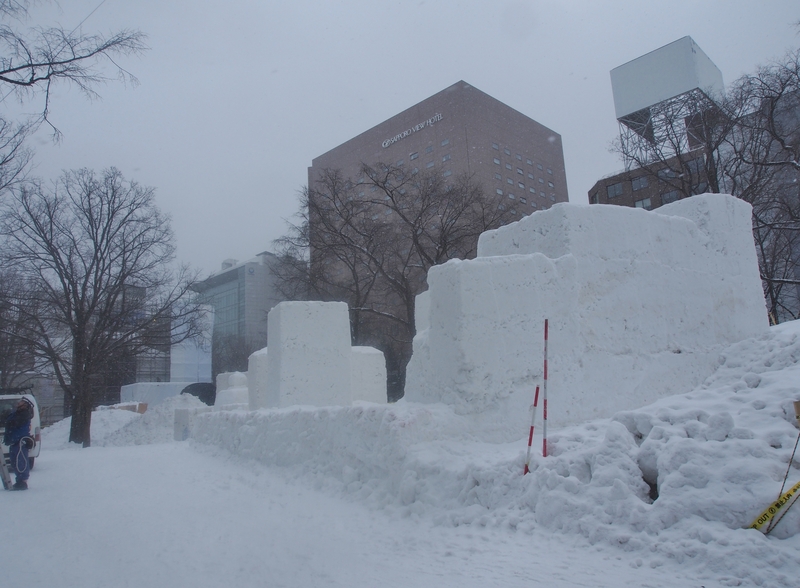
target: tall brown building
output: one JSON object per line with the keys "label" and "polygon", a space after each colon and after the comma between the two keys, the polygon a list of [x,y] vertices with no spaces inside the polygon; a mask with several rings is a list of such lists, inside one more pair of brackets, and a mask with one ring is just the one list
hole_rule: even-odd
{"label": "tall brown building", "polygon": [[445,177],[467,173],[483,186],[485,192],[500,194],[507,197],[509,209],[522,216],[549,207],[554,203],[568,201],[568,195],[561,136],[557,133],[463,81],[459,82],[411,107],[314,159],[308,171],[309,188],[313,189],[322,169],[339,169],[346,177],[357,178],[362,164],[374,165],[379,163],[401,166],[421,171],[440,170]]}
{"label": "tall brown building", "polygon": [[[351,311],[351,325],[354,344],[375,346],[385,353],[387,365],[387,387],[390,401],[402,397],[406,365],[411,355],[414,332],[414,297],[426,288],[427,267],[455,257],[474,255],[479,232],[487,226],[499,226],[568,199],[561,135],[464,82],[460,81],[314,159],[308,171],[309,202],[315,202],[308,214],[311,244],[311,279],[316,297],[348,301]],[[467,176],[470,186],[481,186],[480,197],[490,215],[447,217],[448,211],[459,210],[458,197],[450,193]],[[397,192],[381,192],[380,181],[366,176],[377,172],[390,174]],[[409,200],[393,209],[384,204],[398,196]],[[320,215],[320,209],[331,211],[340,225]],[[416,216],[412,210],[437,211],[431,216]],[[358,241],[355,245],[338,236],[345,233]],[[457,224],[462,223],[464,238],[458,242]],[[430,181],[442,190],[424,192]],[[392,235],[388,241],[371,236]]]}

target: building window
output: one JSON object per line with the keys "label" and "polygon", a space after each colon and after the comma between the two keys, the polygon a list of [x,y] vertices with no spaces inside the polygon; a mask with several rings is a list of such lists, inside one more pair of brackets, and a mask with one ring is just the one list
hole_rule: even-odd
{"label": "building window", "polygon": [[640,177],[633,178],[631,182],[632,184],[632,190],[635,191],[648,187],[648,181],[646,176],[638,176]]}
{"label": "building window", "polygon": [[649,198],[644,198],[646,199],[639,200],[635,202],[635,207],[638,208],[650,209],[651,207],[651,199]]}
{"label": "building window", "polygon": [[515,198],[514,194],[510,193],[508,193],[508,198],[514,200],[512,199],[516,199]]}
{"label": "building window", "polygon": [[554,188],[554,186],[553,182],[549,181],[548,180],[548,185],[550,188]]}
{"label": "building window", "polygon": [[498,209],[502,211],[504,211],[506,209],[505,205],[501,203],[501,204],[498,205]]}
{"label": "building window", "polygon": [[505,154],[510,156],[511,154],[511,153],[509,149],[506,148],[503,150]]}
{"label": "building window", "polygon": [[612,198],[623,195],[623,187],[621,182],[607,186],[607,192],[608,198]]}
{"label": "building window", "polygon": [[540,170],[543,170],[543,166],[541,164],[537,164],[537,168]]}
{"label": "building window", "polygon": [[524,175],[524,171],[522,169],[518,168],[517,169],[517,173],[520,175]]}
{"label": "building window", "polygon": [[493,161],[494,163],[499,165],[500,164],[500,160],[498,158],[494,158]]}
{"label": "building window", "polygon": [[443,177],[448,177],[453,174],[451,170],[447,170],[443,175],[445,176]]}
{"label": "building window", "polygon": [[692,193],[693,195],[702,194],[706,192],[708,188],[708,184],[705,182],[700,182],[692,187]]}
{"label": "building window", "polygon": [[593,193],[595,194],[591,194],[589,198],[590,204],[598,204],[598,193]]}
{"label": "building window", "polygon": [[429,146],[425,148],[425,153],[428,154],[432,153],[433,149],[433,146]]}
{"label": "building window", "polygon": [[534,180],[534,175],[532,173],[528,173],[527,176],[529,179]]}
{"label": "building window", "polygon": [[434,162],[433,161],[426,163],[426,168],[430,169],[431,168],[434,166]]}
{"label": "building window", "polygon": [[527,204],[527,199],[524,197],[520,197],[520,202],[524,204]]}
{"label": "building window", "polygon": [[403,166],[404,164],[404,159],[403,161],[402,159],[398,161],[396,165],[399,167]]}
{"label": "building window", "polygon": [[511,178],[507,178],[507,182],[509,185],[513,185],[514,183],[513,179]]}
{"label": "building window", "polygon": [[526,163],[529,165],[533,165],[532,160],[528,159],[526,159]]}
{"label": "building window", "polygon": [[540,193],[539,193],[541,197],[545,198],[546,196],[545,192],[544,191],[540,191]]}
{"label": "building window", "polygon": [[517,160],[522,161],[522,156],[520,154],[516,154],[516,156]]}
{"label": "building window", "polygon": [[510,212],[512,215],[516,215],[517,213],[515,209],[511,209]]}
{"label": "building window", "polygon": [[536,203],[532,200],[530,203],[531,207],[535,208],[537,207]]}
{"label": "building window", "polygon": [[512,168],[511,164],[507,163],[508,164],[505,164],[506,169],[511,170]]}
{"label": "building window", "polygon": [[412,175],[419,173],[417,172],[419,171],[417,167],[414,167],[412,171]]}
{"label": "building window", "polygon": [[409,159],[411,160],[414,160],[418,158],[418,152],[414,152],[409,155]]}
{"label": "building window", "polygon": [[553,173],[551,168],[547,168],[547,170],[546,170],[548,174],[552,175]]}
{"label": "building window", "polygon": [[518,182],[518,187],[524,190],[525,188],[525,184],[522,182]]}
{"label": "building window", "polygon": [[449,139],[445,139],[441,141],[441,146],[445,146],[449,144]]}
{"label": "building window", "polygon": [[530,186],[529,191],[535,195],[536,194],[536,190],[535,187],[531,187]]}
{"label": "building window", "polygon": [[556,200],[556,197],[554,193],[553,195],[551,192],[550,196],[550,200],[553,202],[557,201]]}
{"label": "building window", "polygon": [[677,190],[673,190],[666,193],[661,196],[662,204],[667,204],[675,201],[679,199],[679,193]]}
{"label": "building window", "polygon": [[544,184],[544,182],[543,178],[539,177],[541,178],[538,178],[538,181],[540,184]]}
{"label": "building window", "polygon": [[702,169],[703,169],[704,165],[704,161],[702,157],[700,157],[688,161],[686,164],[687,169],[694,174],[699,174]]}
{"label": "building window", "polygon": [[447,154],[442,157],[442,162],[445,162],[450,160],[451,159],[451,155],[449,154]]}
{"label": "building window", "polygon": [[502,180],[502,176],[498,173],[495,173],[494,176],[496,180]]}
{"label": "building window", "polygon": [[679,175],[675,171],[669,168],[664,168],[657,172],[658,177],[663,181],[676,178]]}
{"label": "building window", "polygon": [[497,143],[492,143],[492,148],[496,150],[499,150],[499,147]]}
{"label": "building window", "polygon": [[496,189],[496,193],[499,195],[503,195],[503,190],[501,189]]}

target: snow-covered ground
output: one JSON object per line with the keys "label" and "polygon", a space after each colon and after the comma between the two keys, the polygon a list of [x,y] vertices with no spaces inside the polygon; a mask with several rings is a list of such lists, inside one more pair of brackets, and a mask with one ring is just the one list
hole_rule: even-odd
{"label": "snow-covered ground", "polygon": [[[205,438],[220,445],[172,441],[171,409],[198,405],[194,398],[179,398],[140,415],[120,410],[97,411],[93,418],[93,448],[82,450],[67,444],[67,421],[45,430],[42,453],[32,474],[29,492],[1,493],[4,529],[10,529],[0,556],[9,585],[60,586],[611,586],[800,586],[800,505],[793,508],[769,536],[745,528],[778,494],[797,435],[791,401],[800,399],[800,321],[772,328],[768,335],[733,345],[721,355],[719,369],[698,389],[667,397],[648,407],[552,432],[550,458],[535,457],[530,476],[521,476],[527,440],[522,430],[519,442],[494,445],[461,438],[426,437],[425,430],[406,426],[424,413],[433,428],[456,423],[445,407],[404,405],[214,413],[203,416],[219,435]],[[257,425],[299,423],[307,428],[284,432],[295,446],[290,452],[263,449],[258,440],[271,438]],[[339,445],[334,451],[319,444],[314,423]],[[377,432],[378,447],[368,447],[359,428]],[[800,457],[796,457],[789,474],[789,486],[800,480]],[[397,432],[411,428],[416,438],[409,440]]]}

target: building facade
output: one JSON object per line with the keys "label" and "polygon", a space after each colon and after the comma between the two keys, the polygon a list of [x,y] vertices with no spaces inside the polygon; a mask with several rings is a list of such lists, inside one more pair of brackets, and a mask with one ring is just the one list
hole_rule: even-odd
{"label": "building facade", "polygon": [[275,287],[275,280],[272,269],[277,257],[270,252],[262,252],[252,259],[244,262],[229,259],[223,262],[221,271],[194,285],[192,289],[199,294],[203,303],[212,307],[214,311],[212,335],[212,370],[214,375],[224,371],[246,371],[248,354],[267,345],[267,315],[270,309],[283,299]]}
{"label": "building facade", "polygon": [[381,164],[401,167],[410,171],[440,171],[444,177],[467,174],[482,185],[485,192],[504,196],[510,209],[521,217],[549,207],[554,203],[569,201],[561,136],[557,133],[463,81],[459,82],[409,108],[314,159],[308,170],[308,187],[312,190],[324,169],[340,169],[346,178],[358,178],[362,164],[373,165]]}

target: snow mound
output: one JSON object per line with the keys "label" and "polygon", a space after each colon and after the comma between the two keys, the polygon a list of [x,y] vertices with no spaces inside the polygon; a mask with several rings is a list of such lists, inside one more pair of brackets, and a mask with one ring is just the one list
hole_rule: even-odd
{"label": "snow mound", "polygon": [[[109,435],[124,427],[142,415],[128,410],[103,410],[92,412],[91,435],[93,444],[100,443]],[[42,431],[42,447],[44,451],[55,449],[81,448],[81,445],[68,442],[71,423],[71,416],[46,427]]]}
{"label": "snow mound", "polygon": [[[136,445],[168,442],[173,440],[174,420],[174,409],[179,408],[194,408],[207,406],[201,401],[188,393],[167,399],[163,403],[150,407],[143,415],[127,410],[118,410],[108,406],[92,412],[91,437],[93,446],[111,446]],[[56,449],[79,448],[79,444],[69,443],[69,433],[72,419],[68,417],[42,430],[42,443],[44,450]]]}
{"label": "snow mound", "polygon": [[[282,467],[300,480],[380,509],[395,510],[409,517],[428,517],[443,525],[503,526],[531,534],[537,527],[584,537],[592,543],[606,543],[641,555],[636,561],[656,568],[670,559],[713,575],[723,585],[796,586],[797,554],[800,547],[800,506],[791,509],[769,537],[746,527],[777,497],[798,432],[791,402],[800,398],[800,320],[771,329],[766,335],[731,345],[720,355],[717,370],[693,392],[666,397],[646,407],[559,430],[549,436],[550,457],[534,457],[531,475],[522,476],[527,436],[515,443],[495,444],[482,442],[478,423],[444,405],[401,402],[390,406],[367,405],[325,409],[301,408],[247,412],[223,412],[198,415],[191,436],[198,442],[219,446],[238,456]],[[790,467],[788,488],[800,479],[800,455]]]}
{"label": "snow mound", "polygon": [[174,434],[174,411],[178,408],[196,408],[208,406],[196,397],[190,394],[182,394],[168,399],[149,409],[144,413],[94,444],[105,446],[124,446],[172,442]]}

